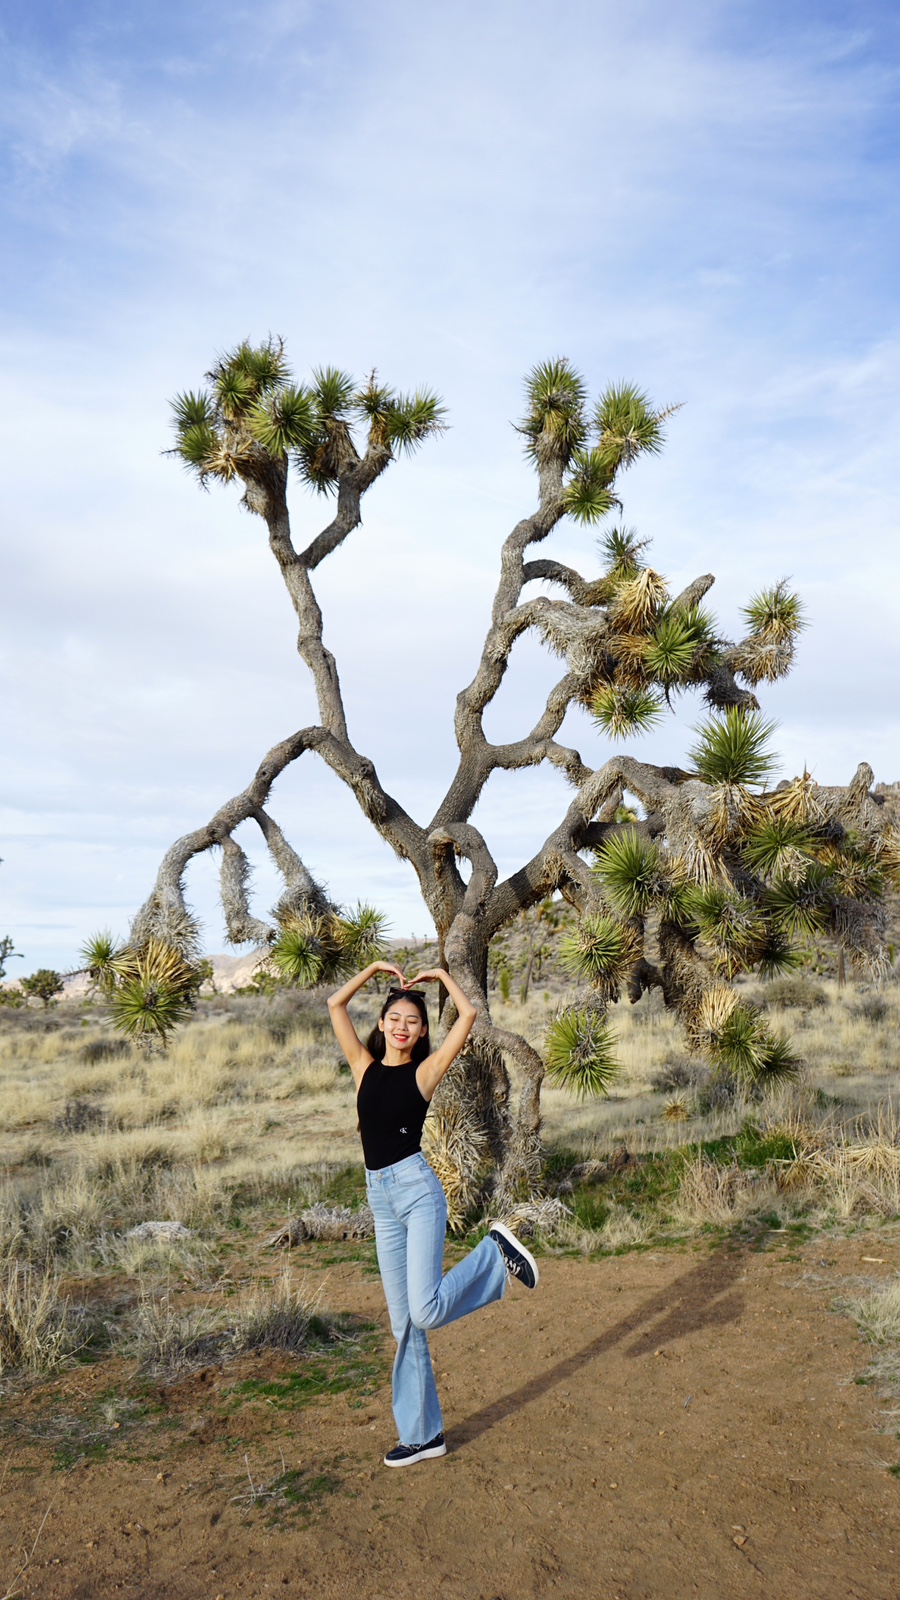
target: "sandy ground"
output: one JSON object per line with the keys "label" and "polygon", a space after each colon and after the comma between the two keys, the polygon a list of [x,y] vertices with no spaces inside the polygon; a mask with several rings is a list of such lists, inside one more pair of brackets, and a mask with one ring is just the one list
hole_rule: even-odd
{"label": "sandy ground", "polygon": [[[900,1483],[885,1468],[900,1457],[896,1436],[879,1432],[876,1395],[854,1382],[868,1360],[850,1322],[832,1309],[842,1286],[900,1268],[900,1239],[895,1231],[841,1241],[769,1235],[765,1249],[723,1247],[636,1254],[594,1262],[545,1258],[541,1286],[532,1296],[516,1286],[503,1302],[432,1337],[450,1451],[445,1459],[392,1473],[379,1464],[394,1440],[386,1375],[360,1408],[343,1393],[319,1398],[298,1412],[279,1411],[262,1397],[229,1411],[235,1367],[210,1369],[163,1392],[165,1440],[157,1422],[152,1452],[139,1426],[106,1458],[52,1471],[47,1451],[28,1438],[26,1396],[10,1403],[21,1432],[5,1437],[0,1509],[0,1590],[42,1600],[98,1600],[128,1592],[149,1600],[215,1600],[272,1596],[381,1600],[515,1600],[556,1595],[602,1600],[668,1600],[789,1595],[794,1600],[895,1600],[900,1593]],[[234,1499],[248,1483],[244,1455],[255,1483],[271,1479],[283,1466],[329,1477],[329,1493],[282,1512]],[[329,1269],[328,1305],[385,1319],[378,1280],[352,1262]],[[60,1380],[57,1410],[101,1380],[101,1363]],[[14,1585],[20,1550],[29,1549],[50,1506],[29,1567]],[[266,1355],[253,1370],[286,1371],[292,1363]]]}

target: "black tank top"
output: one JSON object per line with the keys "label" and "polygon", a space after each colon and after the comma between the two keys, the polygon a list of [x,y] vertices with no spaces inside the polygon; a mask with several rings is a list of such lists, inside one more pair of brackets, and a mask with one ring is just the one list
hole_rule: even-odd
{"label": "black tank top", "polygon": [[429,1107],[416,1082],[416,1063],[390,1067],[378,1060],[373,1060],[363,1075],[357,1095],[357,1108],[366,1169],[373,1171],[393,1165],[420,1151],[423,1124]]}

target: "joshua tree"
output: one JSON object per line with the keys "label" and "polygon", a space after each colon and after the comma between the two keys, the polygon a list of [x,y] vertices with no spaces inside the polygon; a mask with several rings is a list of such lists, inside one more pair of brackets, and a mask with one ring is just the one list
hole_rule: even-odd
{"label": "joshua tree", "polygon": [[[336,662],[327,646],[313,581],[317,567],[360,525],[363,496],[395,459],[443,430],[443,408],[432,392],[399,395],[373,377],[361,385],[333,368],[315,372],[308,384],[292,383],[281,342],[239,346],[208,373],[206,387],[175,400],[176,453],[202,483],[240,481],[243,505],[262,520],[299,625],[298,651],[316,686],[319,720],[272,747],[245,788],[168,851],[131,931],[131,952],[147,951],[152,939],[192,959],[198,932],[184,901],[184,873],[194,855],[221,852],[221,897],[230,940],[267,944],[283,973],[310,983],[378,943],[369,912],[342,919],[266,810],[275,781],[292,762],[314,753],[351,789],[372,825],[416,874],[448,968],[481,1007],[471,1047],[442,1087],[430,1121],[431,1153],[459,1216],[490,1169],[499,1198],[529,1187],[538,1173],[541,1083],[546,1063],[529,1042],[493,1022],[486,993],[490,941],[520,912],[559,892],[579,914],[564,955],[585,996],[551,1025],[546,1070],[581,1093],[603,1090],[614,1072],[614,1044],[605,1011],[624,989],[633,1003],[655,987],[717,1071],[758,1085],[795,1069],[791,1051],[736,994],[728,981],[741,971],[773,972],[793,963],[793,940],[830,927],[856,962],[877,973],[884,963],[880,901],[886,875],[898,872],[900,847],[870,791],[872,772],[863,764],[847,788],[820,788],[807,774],[768,793],[770,726],[762,721],[754,689],[788,672],[802,620],[799,602],[782,581],[752,598],[745,609],[748,633],[737,643],[725,640],[701,602],[715,579],[707,573],[673,596],[634,534],[615,525],[600,538],[600,569],[593,577],[533,552],[566,516],[585,526],[613,517],[621,475],[638,456],[660,451],[667,416],[630,385],[612,385],[591,405],[583,380],[566,359],[540,364],[528,376],[520,433],[536,475],[536,502],[501,545],[499,579],[481,658],[455,705],[458,764],[445,797],[427,823],[414,819],[380,781],[374,761],[351,735]],[[548,762],[559,768],[572,788],[569,804],[540,850],[502,882],[488,843],[469,820],[491,774]],[[568,707],[580,703],[612,741],[647,732],[678,693],[701,692],[710,710],[683,771],[614,753],[596,770],[556,738]],[[505,677],[515,641],[533,631],[564,662],[561,675],[525,736],[498,746],[485,737],[484,715]],[[257,823],[286,888],[269,922],[249,907],[249,864],[233,833],[248,819]],[[334,516],[312,539],[295,539],[287,506],[290,473],[312,490],[335,496]],[[515,1066],[520,1085],[515,1103],[507,1068]],[[621,811],[625,795],[641,809]]]}
{"label": "joshua tree", "polygon": [[15,951],[13,938],[8,935],[0,937],[0,981],[5,977],[6,967],[6,963],[11,959],[17,958],[22,959],[21,954]]}
{"label": "joshua tree", "polygon": [[29,998],[37,998],[41,1000],[44,1009],[48,1008],[64,990],[64,984],[61,974],[51,969],[38,969],[35,973],[20,980],[20,987]]}

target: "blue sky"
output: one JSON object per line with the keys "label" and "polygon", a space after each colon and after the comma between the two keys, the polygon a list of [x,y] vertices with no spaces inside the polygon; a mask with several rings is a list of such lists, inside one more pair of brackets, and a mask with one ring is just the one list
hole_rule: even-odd
{"label": "blue sky", "polygon": [[[353,734],[406,805],[424,819],[452,771],[451,703],[473,668],[488,611],[500,539],[531,503],[532,483],[514,431],[524,373],[536,359],[567,353],[595,388],[626,375],[661,402],[682,401],[664,456],[636,467],[623,482],[626,520],[654,539],[654,561],[675,583],[711,569],[719,615],[730,630],[748,593],[787,572],[806,597],[810,622],[793,676],[767,695],[787,773],[807,762],[823,781],[845,780],[864,757],[882,778],[900,778],[898,600],[898,89],[900,20],[888,5],[591,4],[457,3],[440,9],[404,1],[45,5],[0,9],[0,319],[4,509],[0,713],[0,924],[34,965],[72,966],[81,939],[102,924],[124,933],[168,843],[242,788],[266,747],[314,716],[289,610],[258,523],[223,489],[204,496],[165,455],[168,396],[197,382],[216,354],[245,335],[284,334],[298,375],[325,361],[442,391],[453,427],[372,491],[363,527],[319,575],[327,634],[342,669]],[[377,900],[402,936],[428,928],[411,876],[370,833],[332,777],[307,759],[278,785],[272,809],[337,898]],[[553,827],[564,794],[556,774],[509,776],[490,786],[477,816],[507,871]],[[496,733],[522,731],[554,665],[526,643],[491,718]],[[699,709],[687,704],[641,751],[678,760]],[[224,948],[208,862],[189,881],[212,950]],[[553,538],[556,553],[591,570],[594,536],[566,525]],[[604,742],[574,713],[566,731],[589,761],[603,760]],[[323,507],[295,490],[296,524],[313,531]],[[259,857],[260,910],[276,888]]]}

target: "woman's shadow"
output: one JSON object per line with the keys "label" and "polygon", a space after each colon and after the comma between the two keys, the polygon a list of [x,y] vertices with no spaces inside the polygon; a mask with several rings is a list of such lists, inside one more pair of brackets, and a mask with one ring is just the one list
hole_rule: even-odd
{"label": "woman's shadow", "polygon": [[661,1348],[667,1343],[709,1327],[722,1326],[739,1318],[744,1306],[744,1296],[732,1287],[743,1266],[746,1250],[726,1247],[689,1271],[578,1350],[509,1393],[479,1410],[453,1428],[456,1447],[469,1443],[558,1384],[575,1376],[581,1369],[637,1333],[623,1353],[631,1359]]}

